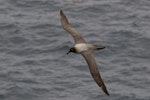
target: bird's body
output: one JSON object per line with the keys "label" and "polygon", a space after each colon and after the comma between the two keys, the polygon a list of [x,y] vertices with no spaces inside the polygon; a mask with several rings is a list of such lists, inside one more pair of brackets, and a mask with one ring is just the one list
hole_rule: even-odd
{"label": "bird's body", "polygon": [[88,45],[85,43],[77,43],[79,44],[75,44],[73,47],[75,48],[76,53],[80,53],[85,51],[88,50]]}
{"label": "bird's body", "polygon": [[109,94],[105,85],[98,70],[98,69],[95,59],[92,54],[93,51],[98,50],[104,49],[106,47],[99,45],[95,45],[86,43],[86,42],[79,32],[74,29],[69,23],[68,19],[67,18],[63,12],[62,10],[60,11],[61,21],[62,25],[64,29],[72,35],[75,41],[75,44],[72,46],[67,54],[69,54],[71,52],[78,53],[82,55],[85,59],[89,67],[90,71],[91,74],[95,81],[102,89],[108,96]]}
{"label": "bird's body", "polygon": [[85,43],[77,43],[79,44],[75,44],[72,48],[74,48],[76,52],[74,53],[80,53],[90,50],[88,51],[94,52],[92,51],[97,50],[105,48],[104,46],[96,45],[89,44]]}

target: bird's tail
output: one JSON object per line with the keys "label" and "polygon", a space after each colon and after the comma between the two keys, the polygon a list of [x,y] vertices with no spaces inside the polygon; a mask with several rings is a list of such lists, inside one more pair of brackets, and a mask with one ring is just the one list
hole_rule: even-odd
{"label": "bird's tail", "polygon": [[100,50],[105,48],[105,46],[99,45],[94,45],[96,48],[96,50]]}

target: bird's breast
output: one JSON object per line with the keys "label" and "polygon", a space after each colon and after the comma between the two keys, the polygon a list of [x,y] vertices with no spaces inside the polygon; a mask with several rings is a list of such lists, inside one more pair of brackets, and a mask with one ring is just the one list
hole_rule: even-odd
{"label": "bird's breast", "polygon": [[76,50],[77,53],[80,53],[84,51],[88,50],[87,44],[83,43],[79,43],[81,44],[75,44],[75,46],[74,46]]}

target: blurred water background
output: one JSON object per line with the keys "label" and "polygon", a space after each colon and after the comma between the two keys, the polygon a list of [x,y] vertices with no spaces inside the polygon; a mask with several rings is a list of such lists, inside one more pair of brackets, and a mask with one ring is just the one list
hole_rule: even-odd
{"label": "blurred water background", "polygon": [[[150,100],[150,0],[0,0],[0,100]],[[110,94],[109,97],[103,93],[94,81],[90,74],[87,64],[81,55],[74,54],[66,55],[67,50],[74,44],[73,38],[61,27],[59,12],[61,8],[68,18],[72,26],[74,26],[85,38],[87,42],[95,44],[101,44],[107,47],[103,51],[97,51],[94,53],[100,72]]]}

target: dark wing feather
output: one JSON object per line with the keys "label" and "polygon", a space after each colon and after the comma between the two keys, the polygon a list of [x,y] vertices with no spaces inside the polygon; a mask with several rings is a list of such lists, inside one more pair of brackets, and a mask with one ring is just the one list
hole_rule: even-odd
{"label": "dark wing feather", "polygon": [[98,85],[100,87],[101,87],[104,92],[108,95],[109,95],[109,94],[105,85],[102,79],[98,70],[98,68],[95,60],[91,52],[87,51],[83,52],[82,54],[88,64],[90,71],[91,74],[94,79]]}
{"label": "dark wing feather", "polygon": [[69,23],[68,19],[67,18],[63,12],[64,11],[60,10],[61,22],[62,25],[64,29],[72,35],[76,43],[85,43],[85,41],[79,32],[72,27]]}

